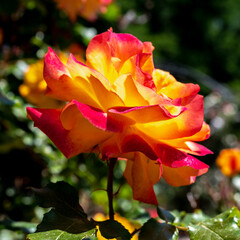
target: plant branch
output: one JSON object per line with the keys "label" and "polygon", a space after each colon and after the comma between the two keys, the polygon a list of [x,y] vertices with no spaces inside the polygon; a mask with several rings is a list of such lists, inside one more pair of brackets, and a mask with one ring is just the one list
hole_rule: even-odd
{"label": "plant branch", "polygon": [[137,228],[139,229],[135,229],[131,234],[131,237],[133,237],[137,232],[141,230],[141,228]]}

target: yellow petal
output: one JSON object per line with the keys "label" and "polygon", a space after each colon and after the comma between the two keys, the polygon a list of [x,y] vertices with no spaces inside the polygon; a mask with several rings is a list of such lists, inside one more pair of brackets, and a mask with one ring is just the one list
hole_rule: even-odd
{"label": "yellow petal", "polygon": [[123,75],[122,75],[115,81],[114,86],[115,84],[117,94],[119,95],[124,102],[126,106],[130,107],[133,106],[144,106],[148,105],[148,103],[141,95],[138,90],[136,86],[136,82],[131,75],[127,74]]}
{"label": "yellow petal", "polygon": [[178,168],[173,168],[163,165],[163,177],[166,181],[169,184],[176,187],[181,186],[188,185],[194,183],[195,181],[196,176],[199,176],[207,172],[208,169],[195,169],[188,166],[186,166]]}
{"label": "yellow petal", "polygon": [[127,180],[133,191],[133,195],[134,199],[147,203],[158,205],[158,203],[154,192],[153,185],[157,182],[158,182],[161,176],[161,167],[157,161],[153,161],[148,159],[144,154],[137,152],[136,151],[134,161],[127,161],[126,171],[125,169],[124,175]]}

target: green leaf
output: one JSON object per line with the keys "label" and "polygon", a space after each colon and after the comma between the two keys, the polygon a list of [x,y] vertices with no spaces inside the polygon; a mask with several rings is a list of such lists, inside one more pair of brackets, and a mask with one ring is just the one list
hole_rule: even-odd
{"label": "green leaf", "polygon": [[11,106],[15,103],[11,100],[10,100],[4,96],[1,92],[1,88],[0,91],[0,103],[2,103],[9,106]]}
{"label": "green leaf", "polygon": [[159,217],[164,220],[168,222],[174,222],[175,218],[170,212],[159,207],[157,207],[157,212]]}
{"label": "green leaf", "polygon": [[52,209],[51,211],[45,214],[43,220],[37,227],[37,232],[41,232],[58,229],[70,233],[76,234],[88,231],[95,228],[95,224],[91,221],[90,221],[86,218],[72,218],[65,216],[62,215],[55,210]]}
{"label": "green leaf", "polygon": [[196,225],[190,225],[189,228],[189,235],[191,240],[240,240],[240,213],[238,209],[234,207],[234,208],[231,209],[213,218],[208,219]]}
{"label": "green leaf", "polygon": [[148,220],[142,227],[139,234],[139,240],[150,240],[148,239],[155,240],[174,240],[178,239],[178,231],[175,226],[165,223],[160,223],[156,220],[152,218]]}
{"label": "green leaf", "polygon": [[33,188],[32,189],[41,207],[52,207],[52,210],[45,214],[43,220],[37,227],[37,232],[43,232],[57,229],[66,232],[70,233],[77,234],[94,229],[96,226],[94,222],[87,219],[87,216],[82,208],[79,204],[79,200],[78,193],[73,187],[68,184],[64,182],[49,183],[45,188],[41,189],[37,189]]}
{"label": "green leaf", "polygon": [[181,223],[185,226],[187,226],[191,224],[196,224],[200,222],[202,222],[210,218],[210,217],[206,215],[202,212],[203,211],[199,209],[197,210],[193,213],[189,213],[185,214],[185,215],[181,221]]}
{"label": "green leaf", "polygon": [[51,230],[51,231],[35,233],[34,234],[30,234],[27,236],[27,240],[97,240],[96,236],[95,235],[95,230],[92,230],[84,233],[78,234],[74,234],[68,233],[64,231],[60,230]]}
{"label": "green leaf", "polygon": [[31,188],[38,202],[39,206],[46,208],[50,208],[51,207],[53,208],[61,214],[68,217],[72,218],[87,217],[83,209],[79,204],[79,200],[78,193],[72,186],[65,182],[61,181],[60,182],[54,183],[49,183],[46,187],[41,189]]}
{"label": "green leaf", "polygon": [[107,221],[97,222],[96,222],[98,226],[102,236],[108,239],[117,238],[120,240],[129,240],[131,239],[131,235],[127,229],[120,223],[114,220],[105,220]]}
{"label": "green leaf", "polygon": [[34,232],[36,228],[36,224],[27,222],[19,221],[14,221],[7,217],[4,218],[4,219],[0,221],[0,229],[18,230],[19,230],[25,233],[30,233]]}

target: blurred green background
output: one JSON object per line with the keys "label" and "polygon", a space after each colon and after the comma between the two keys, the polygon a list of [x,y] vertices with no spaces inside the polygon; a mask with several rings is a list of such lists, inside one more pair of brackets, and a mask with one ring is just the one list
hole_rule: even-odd
{"label": "blurred green background", "polygon": [[[27,186],[42,187],[51,181],[65,180],[80,190],[81,204],[90,215],[100,211],[105,211],[107,200],[106,192],[101,189],[106,188],[106,181],[107,166],[94,155],[84,154],[68,160],[53,146],[46,136],[37,129],[33,129],[33,124],[26,117],[26,106],[32,105],[19,94],[19,86],[23,83],[24,75],[28,65],[42,58],[46,52],[48,46],[65,51],[73,43],[78,43],[84,50],[94,35],[103,32],[112,27],[114,32],[131,33],[142,41],[151,41],[155,47],[154,56],[155,67],[168,71],[180,81],[198,83],[201,88],[200,93],[205,96],[205,121],[210,124],[212,132],[210,139],[202,143],[213,151],[214,155],[198,158],[211,166],[208,173],[197,179],[196,183],[191,186],[176,188],[169,186],[162,180],[156,186],[156,191],[160,205],[170,210],[175,210],[191,212],[200,207],[207,215],[214,215],[234,205],[240,206],[240,177],[228,178],[223,176],[215,164],[215,160],[220,150],[224,148],[239,147],[240,131],[239,123],[240,119],[240,6],[238,1],[231,0],[225,1],[211,0],[207,1],[195,0],[114,0],[104,15],[100,13],[95,21],[88,21],[79,15],[74,23],[65,13],[57,8],[56,2],[49,0],[1,0],[0,5],[0,224],[0,239],[24,239],[24,232],[31,231],[28,225],[25,230],[12,224],[19,221],[36,223],[40,221],[45,210],[37,207],[32,196],[28,193]],[[145,206],[132,199],[131,191],[122,176],[124,168],[124,162],[118,162],[115,173],[115,190],[122,186],[114,206],[116,210],[124,216],[134,217],[144,212]],[[18,231],[7,230],[6,228],[18,229]]]}

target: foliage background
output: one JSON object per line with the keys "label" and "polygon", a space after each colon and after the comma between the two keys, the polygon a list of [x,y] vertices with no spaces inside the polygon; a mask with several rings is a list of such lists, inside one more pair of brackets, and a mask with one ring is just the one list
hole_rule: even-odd
{"label": "foliage background", "polygon": [[[211,0],[207,1],[195,0],[116,0],[110,5],[106,14],[100,14],[96,21],[90,22],[78,15],[77,22],[72,22],[65,14],[56,7],[56,2],[49,0],[1,0],[0,7],[0,165],[0,221],[7,218],[16,221],[22,221],[38,223],[43,216],[43,209],[36,206],[34,200],[27,190],[28,186],[41,187],[52,181],[65,180],[80,190],[82,205],[88,214],[93,215],[97,212],[105,211],[107,199],[106,192],[102,190],[106,185],[106,165],[98,160],[96,156],[83,154],[69,160],[65,159],[62,155],[40,131],[33,128],[32,124],[26,117],[26,106],[30,105],[19,93],[19,87],[23,82],[23,77],[28,65],[43,57],[49,45],[55,49],[65,50],[73,43],[78,43],[85,48],[92,37],[112,27],[115,32],[131,33],[143,41],[151,41],[155,47],[154,56],[155,66],[171,73],[180,81],[198,83],[201,87],[201,94],[205,96],[205,119],[210,124],[212,131],[211,138],[204,143],[215,154],[199,158],[211,166],[209,172],[200,178],[191,186],[176,188],[169,186],[162,179],[156,188],[161,206],[167,209],[192,212],[200,207],[207,215],[214,215],[235,205],[240,207],[240,177],[228,178],[223,176],[215,164],[215,159],[222,148],[239,147],[240,131],[239,125],[240,119],[239,107],[240,103],[240,8],[238,2],[233,0],[225,1]],[[115,190],[122,186],[115,204],[116,210],[124,216],[132,218],[144,212],[144,208],[150,208],[132,200],[131,189],[122,177],[124,162],[119,162],[115,172]],[[0,234],[0,239],[24,239],[24,233],[1,229]]]}

